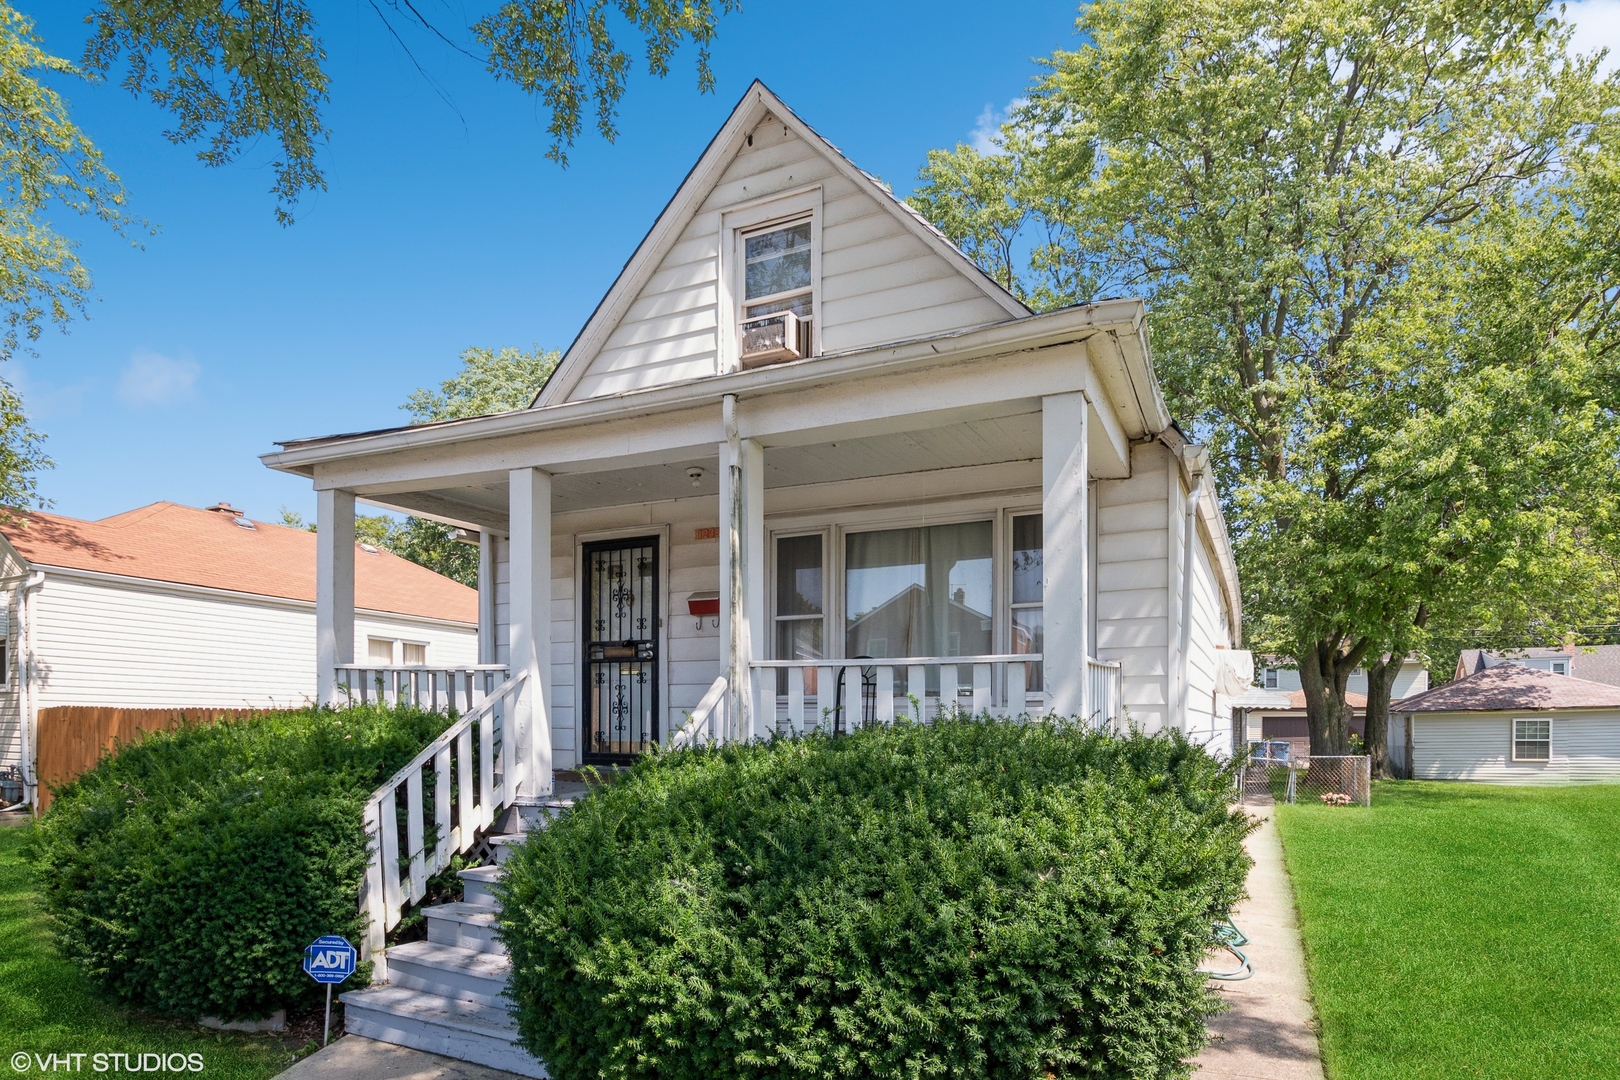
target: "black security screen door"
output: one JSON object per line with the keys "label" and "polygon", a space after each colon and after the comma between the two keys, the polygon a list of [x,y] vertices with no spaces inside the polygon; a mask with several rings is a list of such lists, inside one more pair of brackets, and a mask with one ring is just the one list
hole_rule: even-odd
{"label": "black security screen door", "polygon": [[586,709],[584,761],[611,763],[629,760],[658,742],[658,665],[657,542],[654,537],[585,544],[585,596],[584,619]]}

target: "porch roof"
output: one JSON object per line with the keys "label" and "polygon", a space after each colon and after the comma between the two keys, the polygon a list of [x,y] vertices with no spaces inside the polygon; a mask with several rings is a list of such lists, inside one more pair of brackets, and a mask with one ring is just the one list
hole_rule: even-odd
{"label": "porch roof", "polygon": [[943,366],[966,358],[1009,354],[1085,342],[1100,334],[1107,335],[1108,348],[1089,350],[1101,387],[1118,417],[1127,440],[1157,435],[1173,425],[1147,353],[1143,303],[1125,298],[1084,304],[998,323],[749,370],[725,373],[602,397],[527,408],[478,417],[282,441],[281,450],[260,456],[267,467],[311,477],[319,464],[353,458],[595,424],[603,420],[668,412],[718,401],[726,395],[755,397],[856,377]]}

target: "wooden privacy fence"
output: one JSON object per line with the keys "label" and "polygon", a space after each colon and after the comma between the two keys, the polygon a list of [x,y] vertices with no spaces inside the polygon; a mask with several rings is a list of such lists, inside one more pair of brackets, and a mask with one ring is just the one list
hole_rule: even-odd
{"label": "wooden privacy fence", "polygon": [[264,709],[184,708],[130,708],[83,706],[62,706],[39,709],[37,726],[38,812],[49,806],[53,789],[64,785],[96,764],[104,752],[113,750],[118,744],[137,742],[149,732],[174,730],[181,727],[229,718],[259,715],[273,710]]}

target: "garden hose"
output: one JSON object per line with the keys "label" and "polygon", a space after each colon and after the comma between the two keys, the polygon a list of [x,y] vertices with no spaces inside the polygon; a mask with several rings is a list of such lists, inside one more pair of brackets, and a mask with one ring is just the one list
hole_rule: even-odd
{"label": "garden hose", "polygon": [[1230,919],[1213,924],[1213,930],[1222,947],[1238,959],[1239,967],[1230,971],[1221,972],[1198,969],[1198,973],[1204,975],[1208,978],[1221,981],[1240,981],[1250,978],[1253,974],[1253,964],[1240,947],[1249,944],[1249,940]]}

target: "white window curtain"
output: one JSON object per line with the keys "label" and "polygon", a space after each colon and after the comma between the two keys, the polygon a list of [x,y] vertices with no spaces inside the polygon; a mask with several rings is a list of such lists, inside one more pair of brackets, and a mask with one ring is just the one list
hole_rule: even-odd
{"label": "white window curtain", "polygon": [[846,538],[846,657],[981,656],[992,652],[993,570],[993,527],[990,521],[848,534]]}

